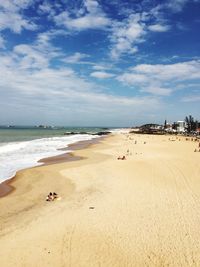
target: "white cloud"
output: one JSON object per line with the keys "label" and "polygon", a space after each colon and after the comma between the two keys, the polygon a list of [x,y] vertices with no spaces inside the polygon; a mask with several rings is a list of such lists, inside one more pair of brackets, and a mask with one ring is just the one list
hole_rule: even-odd
{"label": "white cloud", "polygon": [[154,24],[155,25],[151,25],[147,28],[151,31],[156,32],[165,32],[169,30],[170,28],[170,26],[168,25]]}
{"label": "white cloud", "polygon": [[168,0],[167,4],[166,2],[166,7],[170,9],[175,12],[180,12],[189,1],[190,0]]}
{"label": "white cloud", "polygon": [[[108,37],[111,43],[110,50],[110,54],[111,58],[117,60],[122,56],[126,54],[134,54],[138,52],[138,47],[140,43],[145,41],[151,31],[158,32],[165,32],[169,30],[170,26],[165,24],[166,22],[161,17],[161,11],[163,7],[162,5],[158,6],[149,12],[142,11],[137,13],[129,12],[129,16],[122,20],[110,19],[102,9],[98,1],[94,0],[85,0],[82,5],[73,9],[69,9],[60,11],[55,15],[50,16],[58,27],[63,26],[67,29],[69,33],[82,31],[90,29],[98,29],[105,30],[110,33]],[[49,5],[45,4],[43,8],[45,12],[51,13]],[[153,25],[149,25],[150,22]]]}
{"label": "white cloud", "polygon": [[91,68],[93,68],[93,70],[102,71],[106,71],[104,70],[110,69],[110,66],[106,65],[95,65]]}
{"label": "white cloud", "polygon": [[101,11],[98,1],[94,0],[85,0],[85,5],[88,11],[88,12],[92,13],[96,13],[101,12]]}
{"label": "white cloud", "polygon": [[0,8],[1,8],[8,11],[13,12],[17,11],[21,9],[24,9],[31,5],[33,2],[33,0],[7,0],[5,1],[1,1],[0,4]]}
{"label": "white cloud", "polygon": [[20,14],[16,13],[9,13],[0,11],[0,30],[9,29],[16,33],[19,33],[23,30],[21,29],[34,30],[36,29],[36,25],[34,23],[30,22],[22,17]]}
{"label": "white cloud", "polygon": [[[154,97],[133,97],[121,96],[104,93],[101,87],[94,83],[82,78],[71,69],[62,67],[58,69],[52,69],[49,64],[49,60],[48,53],[40,51],[36,44],[31,46],[25,45],[21,45],[15,46],[14,50],[8,55],[0,55],[0,70],[1,74],[0,85],[1,96],[0,103],[0,111],[1,113],[5,102],[9,104],[9,111],[4,118],[9,120],[8,113],[13,109],[12,117],[19,116],[23,116],[26,121],[30,121],[33,117],[39,120],[45,113],[49,120],[56,114],[56,124],[68,124],[70,119],[74,123],[80,123],[85,124],[87,120],[93,125],[97,122],[97,118],[99,118],[98,124],[103,123],[111,124],[112,123],[117,123],[124,121],[123,116],[126,118],[125,125],[129,120],[133,120],[132,114],[136,114],[146,110],[154,110],[160,106],[159,103],[160,100]],[[27,117],[23,110],[27,109]],[[102,118],[98,117],[101,112]],[[87,116],[84,119],[83,115]]]}
{"label": "white cloud", "polygon": [[164,10],[166,13],[166,9],[167,9],[172,12],[175,13],[181,12],[187,5],[188,3],[195,2],[199,2],[199,0],[167,0],[163,3],[158,5],[155,9],[156,10],[161,11],[159,10]]}
{"label": "white cloud", "polygon": [[75,30],[80,31],[78,30],[95,29],[102,28],[108,25],[109,24],[109,20],[105,17],[101,16],[89,15],[85,15],[85,16],[73,19],[69,16],[68,12],[64,12],[55,17],[55,22],[59,25],[63,25],[67,28],[71,30]]}
{"label": "white cloud", "polygon": [[141,92],[148,92],[152,94],[159,95],[169,95],[175,90],[179,90],[182,86],[182,89],[186,89],[188,85],[184,83],[191,80],[196,81],[200,79],[200,60],[194,60],[192,61],[184,62],[173,64],[163,65],[159,64],[155,65],[147,64],[141,64],[134,67],[130,68],[130,70],[117,77],[119,81],[128,85],[133,86],[139,87]]}
{"label": "white cloud", "polygon": [[49,60],[50,58],[48,54],[48,56],[36,49],[36,47],[27,45],[19,45],[14,47],[14,50],[16,62],[18,62],[18,66],[20,69],[37,68],[39,69],[47,67],[49,64]]}
{"label": "white cloud", "polygon": [[51,65],[51,60],[56,59],[63,59],[64,56],[60,49],[59,50],[56,46],[55,48],[50,42],[54,35],[60,34],[56,31],[51,31],[53,32],[45,32],[38,35],[36,40],[34,43],[30,44],[21,44],[14,46],[13,51],[2,54],[1,59],[2,60],[4,65],[7,66],[11,65],[21,70],[25,70],[42,69],[46,68]]}
{"label": "white cloud", "polygon": [[49,47],[51,41],[57,37],[60,36],[65,36],[67,35],[66,31],[59,29],[54,29],[52,30],[51,30],[39,33],[37,36],[37,43],[43,46],[47,46]]}
{"label": "white cloud", "polygon": [[194,60],[192,61],[184,62],[172,64],[164,65],[159,64],[155,65],[146,64],[136,65],[138,66],[132,68],[132,71],[138,73],[148,75],[152,77],[157,80],[167,81],[168,80],[177,80],[181,81],[184,80],[199,79],[200,77],[200,60]]}
{"label": "white cloud", "polygon": [[140,14],[129,15],[129,19],[122,22],[114,23],[113,28],[111,39],[112,44],[113,44],[111,52],[111,57],[114,59],[118,59],[121,55],[125,53],[132,54],[136,52],[137,52],[138,48],[137,49],[137,44],[143,41],[143,38],[146,33],[145,28],[145,24],[141,22],[141,19]]}
{"label": "white cloud", "polygon": [[117,77],[118,80],[127,84],[135,85],[139,84],[143,84],[147,82],[148,80],[148,78],[143,74],[134,73],[130,72],[126,72],[128,73],[125,73]]}
{"label": "white cloud", "polygon": [[26,8],[33,3],[31,2],[33,1],[18,0],[14,1],[10,0],[5,0],[7,1],[1,1],[0,6],[0,31],[5,29],[9,29],[14,32],[16,33],[20,33],[23,29],[31,30],[35,30],[37,27],[35,23],[31,21],[24,17],[21,11]]}
{"label": "white cloud", "polygon": [[90,75],[90,76],[95,78],[102,79],[110,78],[114,76],[115,75],[107,72],[101,71],[95,71],[97,72],[92,72]]}
{"label": "white cloud", "polygon": [[64,11],[54,17],[54,20],[57,25],[62,25],[66,27],[67,29],[72,30],[78,31],[90,29],[100,29],[104,28],[109,25],[110,21],[101,9],[97,1],[93,0],[87,0],[84,2],[84,6],[87,12],[83,12],[83,9],[79,10],[77,13],[75,18],[70,15],[69,11]]}
{"label": "white cloud", "polygon": [[151,10],[151,14],[155,15],[158,18],[163,17],[164,13],[166,13],[166,8],[168,12],[170,12],[177,13],[182,11],[189,2],[197,2],[200,0],[168,0],[164,1],[160,1],[164,3],[161,3],[157,5]]}
{"label": "white cloud", "polygon": [[81,60],[83,60],[91,56],[89,56],[89,55],[77,52],[72,55],[63,59],[64,62],[69,63],[75,64],[76,63],[83,63],[85,62]]}
{"label": "white cloud", "polygon": [[43,3],[39,5],[38,10],[39,8],[39,13],[45,13],[53,15],[55,14],[54,11],[54,10],[50,3],[46,2],[43,2]]}

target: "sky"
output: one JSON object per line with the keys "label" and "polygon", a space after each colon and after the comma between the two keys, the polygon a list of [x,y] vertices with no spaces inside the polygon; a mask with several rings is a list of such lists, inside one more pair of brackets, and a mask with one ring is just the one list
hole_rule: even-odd
{"label": "sky", "polygon": [[50,125],[77,126],[132,126],[147,123],[163,123],[165,119],[170,122],[178,120],[184,120],[185,116],[190,114],[196,119],[200,120],[200,0],[96,0],[0,0],[0,125],[31,125],[45,124]]}

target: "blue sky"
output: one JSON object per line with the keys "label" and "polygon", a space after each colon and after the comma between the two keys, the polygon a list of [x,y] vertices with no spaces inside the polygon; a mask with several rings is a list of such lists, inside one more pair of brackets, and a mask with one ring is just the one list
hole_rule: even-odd
{"label": "blue sky", "polygon": [[167,0],[163,1],[149,0],[109,0],[75,0],[44,1],[34,0],[1,0],[0,6],[0,124],[9,124],[32,125],[43,124],[77,126],[128,126],[151,122],[161,123],[166,119],[171,122],[182,119],[187,115],[191,114],[200,121],[200,0]]}

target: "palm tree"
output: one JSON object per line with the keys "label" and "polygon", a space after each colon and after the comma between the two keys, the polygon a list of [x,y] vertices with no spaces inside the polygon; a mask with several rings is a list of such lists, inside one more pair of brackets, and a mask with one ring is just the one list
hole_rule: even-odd
{"label": "palm tree", "polygon": [[194,119],[190,114],[187,118],[187,115],[185,119],[186,124],[186,128],[188,133],[190,133],[192,131],[196,131],[197,126],[196,128],[197,124],[198,126],[198,121],[196,120],[195,122]]}

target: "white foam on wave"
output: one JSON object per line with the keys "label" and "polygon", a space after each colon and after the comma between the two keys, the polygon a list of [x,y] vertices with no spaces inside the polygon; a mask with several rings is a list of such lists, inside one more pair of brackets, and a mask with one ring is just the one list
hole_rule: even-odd
{"label": "white foam on wave", "polygon": [[109,130],[111,132],[117,134],[125,133],[129,133],[130,132],[130,128],[118,128]]}
{"label": "white foam on wave", "polygon": [[0,183],[14,176],[18,170],[20,170],[31,167],[37,166],[43,164],[38,162],[40,159],[58,155],[62,154],[66,152],[70,152],[69,150],[64,152],[57,149],[61,149],[67,147],[68,145],[79,141],[90,140],[98,137],[90,135],[80,135],[76,135],[59,137],[55,137],[45,138],[28,141],[19,142],[3,143],[0,144]]}

